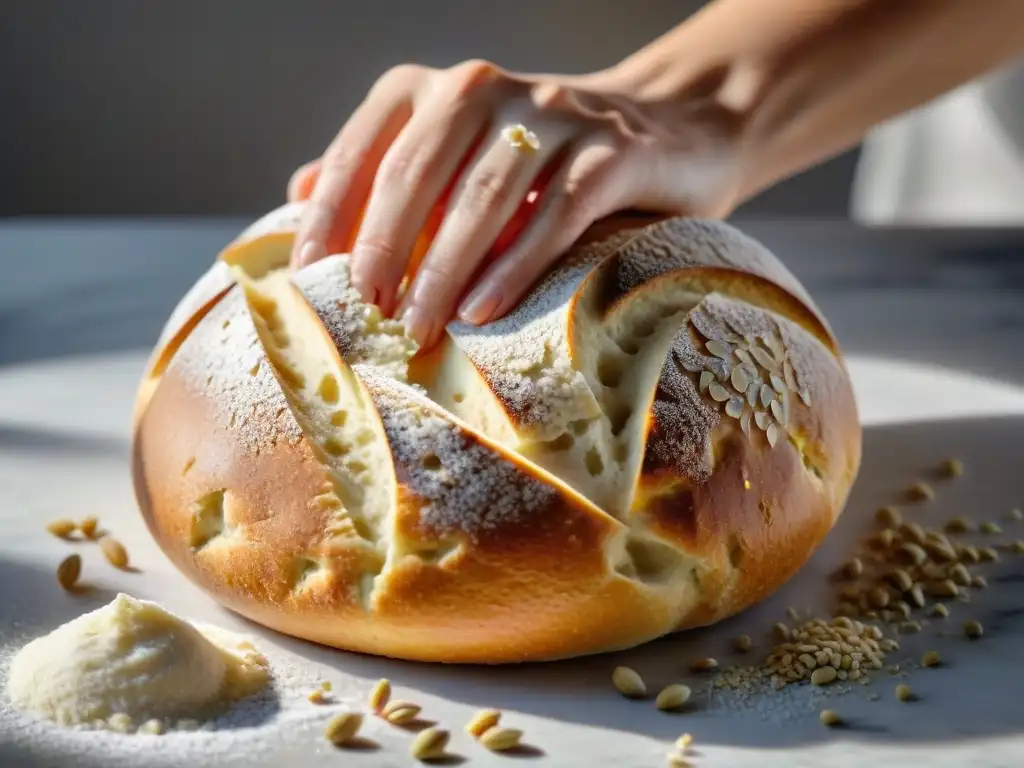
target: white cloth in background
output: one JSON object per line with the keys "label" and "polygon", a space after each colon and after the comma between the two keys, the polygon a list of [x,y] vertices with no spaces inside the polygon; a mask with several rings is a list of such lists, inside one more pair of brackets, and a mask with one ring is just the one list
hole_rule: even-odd
{"label": "white cloth in background", "polygon": [[868,225],[1024,226],[1024,60],[950,93],[925,106],[876,128],[865,141],[855,178],[852,199],[852,219]]}

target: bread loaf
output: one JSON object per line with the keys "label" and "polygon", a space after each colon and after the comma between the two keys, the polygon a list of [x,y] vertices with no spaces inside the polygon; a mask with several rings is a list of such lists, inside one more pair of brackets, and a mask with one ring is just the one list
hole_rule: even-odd
{"label": "bread loaf", "polygon": [[274,630],[343,649],[417,660],[484,663],[553,659],[628,647],[673,631],[716,622],[770,595],[802,566],[836,521],[859,469],[861,435],[851,383],[832,332],[800,284],[764,247],[723,223],[678,219],[604,224],[575,246],[511,314],[482,328],[453,323],[439,347],[420,355],[397,323],[362,302],[348,281],[348,256],[335,255],[293,274],[286,269],[300,203],[270,213],[232,243],[175,310],[151,358],[135,409],[133,471],[137,498],[151,532],[177,567],[227,607]]}

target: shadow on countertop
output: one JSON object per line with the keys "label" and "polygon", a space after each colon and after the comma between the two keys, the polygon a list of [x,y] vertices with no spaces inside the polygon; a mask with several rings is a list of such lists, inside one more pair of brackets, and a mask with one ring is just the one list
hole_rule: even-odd
{"label": "shadow on countertop", "polygon": [[[901,649],[886,660],[912,668],[926,649],[938,648],[944,657],[941,669],[914,671],[908,679],[918,698],[911,704],[897,702],[892,689],[905,679],[879,669],[868,686],[854,685],[848,695],[804,684],[753,697],[747,706],[738,706],[734,694],[710,689],[707,678],[686,672],[691,660],[712,655],[724,666],[755,663],[770,647],[769,629],[775,621],[793,622],[785,613],[791,605],[805,615],[827,615],[830,573],[853,553],[854,547],[873,527],[876,507],[902,501],[905,489],[918,478],[934,484],[937,496],[932,503],[903,508],[907,518],[935,528],[952,516],[999,520],[1011,508],[1024,503],[1019,457],[1024,454],[1024,418],[958,420],[866,428],[862,471],[844,515],[821,549],[791,583],[763,604],[711,628],[685,632],[629,651],[561,662],[496,667],[427,665],[342,653],[281,637],[290,651],[368,681],[381,678],[475,708],[495,708],[673,742],[683,730],[696,734],[699,744],[784,750],[797,744],[849,740],[930,745],[1024,730],[1024,701],[1017,689],[1024,681],[1024,658],[1017,652],[1024,633],[1024,557],[978,567],[989,579],[990,589],[975,592],[970,604],[952,603],[950,619],[930,621],[922,634],[900,636]],[[610,671],[622,663],[640,672],[654,694],[668,683],[685,682],[695,689],[695,705],[680,715],[657,712],[652,701],[632,702],[619,697],[611,687]],[[950,455],[963,460],[971,482],[935,479],[928,472]],[[825,707],[841,712],[847,727],[830,731],[818,724],[818,713]],[[986,626],[986,638],[973,644],[962,636],[962,621],[977,618]],[[1024,522],[1007,523],[1004,537],[967,536],[987,544],[1024,536]],[[731,650],[730,639],[743,632],[754,637],[754,651],[742,657]],[[917,463],[928,456],[932,467]]]}

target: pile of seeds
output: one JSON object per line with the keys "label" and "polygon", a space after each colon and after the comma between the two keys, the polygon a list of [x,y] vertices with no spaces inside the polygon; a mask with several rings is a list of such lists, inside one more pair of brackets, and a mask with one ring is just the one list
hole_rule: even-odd
{"label": "pile of seeds", "polygon": [[[1000,556],[994,546],[979,547],[957,539],[955,535],[971,532],[974,526],[962,517],[947,521],[943,531],[926,530],[918,523],[904,521],[902,514],[895,507],[882,507],[876,514],[879,531],[866,540],[857,555],[845,563],[835,577],[844,583],[838,594],[837,615],[898,624],[902,631],[920,631],[920,624],[911,620],[913,612],[928,609],[932,615],[945,616],[949,612],[942,603],[929,606],[929,600],[970,599],[969,590],[987,588],[986,577],[971,571],[976,565],[997,561]],[[994,523],[982,525],[978,530],[989,531],[996,529]]]}
{"label": "pile of seeds", "polygon": [[716,677],[714,684],[717,688],[744,689],[756,683],[768,680],[774,689],[779,690],[791,683],[808,681],[816,685],[826,685],[836,681],[867,681],[868,671],[881,669],[887,653],[899,648],[895,640],[884,638],[880,628],[844,617],[840,617],[831,621],[812,619],[792,629],[781,623],[776,624],[774,630],[776,644],[760,667],[735,667],[727,669]]}

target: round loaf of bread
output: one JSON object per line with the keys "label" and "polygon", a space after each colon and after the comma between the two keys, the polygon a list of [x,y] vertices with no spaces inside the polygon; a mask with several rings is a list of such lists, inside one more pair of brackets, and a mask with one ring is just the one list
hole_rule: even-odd
{"label": "round loaf of bread", "polygon": [[398,323],[362,302],[348,281],[348,256],[337,254],[295,273],[286,268],[300,204],[270,213],[229,245],[176,309],[155,347],[135,408],[133,471],[137,498],[151,532],[177,567],[229,609],[281,632],[343,649],[417,660],[494,663],[561,658],[628,647],[677,630],[713,623],[766,598],[804,564],[838,518],[860,465],[861,433],[850,379],[830,328],[800,284],[766,248],[724,223],[682,219],[607,220],[582,239],[509,315],[482,328],[453,323],[439,347],[419,354]]}

